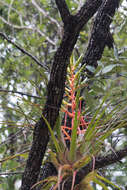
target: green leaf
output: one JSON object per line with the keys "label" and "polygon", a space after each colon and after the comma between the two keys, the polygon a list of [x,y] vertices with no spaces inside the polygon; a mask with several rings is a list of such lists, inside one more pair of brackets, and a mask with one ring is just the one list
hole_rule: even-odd
{"label": "green leaf", "polygon": [[96,177],[105,182],[106,183],[107,183],[116,188],[120,190],[121,190],[121,188],[114,184],[109,180],[105,178],[104,177],[99,175],[96,173]]}
{"label": "green leaf", "polygon": [[96,111],[91,121],[85,134],[85,139],[88,140],[89,139],[89,135],[90,137],[92,132],[93,134],[94,128],[95,130],[96,125],[103,115],[105,110],[103,110],[103,111],[99,117],[95,123],[95,121],[97,116],[101,110],[102,107],[106,100],[109,95],[109,93],[107,93],[107,94],[103,99],[101,104],[97,110]]}
{"label": "green leaf", "polygon": [[96,132],[97,132],[96,128],[98,124],[98,123],[104,114],[106,108],[104,109],[103,110],[98,118],[97,117],[102,108],[102,107],[106,100],[109,95],[109,91],[104,97],[101,104],[100,104],[99,108],[98,108],[93,116],[93,117],[84,135],[84,142],[86,142],[82,144],[80,148],[81,152],[86,151],[88,151],[89,148],[89,152],[91,148],[89,147],[92,147],[91,144],[93,141],[93,139],[95,139]]}
{"label": "green leaf", "polygon": [[61,129],[61,122],[60,115],[57,120],[55,125],[54,130],[56,133],[59,144],[61,150],[64,151],[66,147],[66,145]]}
{"label": "green leaf", "polygon": [[99,185],[105,190],[109,190],[106,186],[106,185],[96,178],[95,179],[94,177],[93,182]]}
{"label": "green leaf", "polygon": [[54,132],[51,128],[49,123],[46,118],[42,115],[42,117],[44,120],[48,128],[51,135],[52,140],[55,146],[57,153],[58,153],[62,152],[61,147],[60,149],[59,143],[58,143],[56,138],[54,134]]}
{"label": "green leaf", "polygon": [[71,9],[71,5],[70,0],[66,0],[67,5],[69,9]]}
{"label": "green leaf", "polygon": [[86,67],[90,72],[94,73],[95,71],[95,67],[93,66],[87,65]]}
{"label": "green leaf", "polygon": [[84,156],[80,159],[76,161],[73,165],[74,169],[77,170],[78,170],[88,164],[91,160],[91,156],[90,155],[86,155]]}
{"label": "green leaf", "polygon": [[105,74],[112,71],[112,69],[116,67],[118,65],[111,64],[113,65],[109,65],[103,68],[101,72],[103,74]]}
{"label": "green leaf", "polygon": [[75,65],[75,69],[77,69],[77,68],[81,62],[82,58],[83,58],[83,54],[82,53],[76,62]]}

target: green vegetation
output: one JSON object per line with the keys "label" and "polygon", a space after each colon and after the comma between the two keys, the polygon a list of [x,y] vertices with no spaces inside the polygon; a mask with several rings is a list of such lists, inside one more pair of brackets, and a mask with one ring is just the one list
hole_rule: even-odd
{"label": "green vegetation", "polygon": [[[57,50],[63,39],[64,33],[68,28],[63,26],[63,19],[59,13],[57,3],[52,0],[24,0],[20,1],[12,0],[0,0],[0,101],[0,190],[16,190],[20,188],[22,178],[33,140],[33,134],[41,121],[47,124],[41,126],[40,135],[46,134],[46,130],[49,131],[50,139],[46,139],[48,144],[44,152],[44,158],[42,161],[42,167],[47,161],[53,163],[57,170],[58,175],[39,180],[32,184],[33,189],[40,186],[45,182],[45,189],[50,189],[53,184],[55,189],[61,190],[61,184],[71,177],[71,189],[91,189],[99,190],[100,189],[121,189],[127,186],[126,178],[127,174],[126,166],[127,162],[126,156],[127,152],[126,148],[127,144],[127,78],[127,20],[126,16],[127,12],[127,5],[125,1],[121,1],[118,9],[113,17],[107,16],[113,21],[110,25],[110,30],[114,40],[113,47],[109,49],[106,45],[100,59],[97,59],[98,66],[83,62],[91,36],[92,27],[96,18],[96,14],[81,28],[78,39],[72,53],[68,46],[66,49],[68,53],[65,57],[69,56],[67,61],[65,61],[67,72],[62,67],[64,61],[61,58],[57,72],[52,71],[53,65],[58,52]],[[59,98],[61,91],[57,88],[53,91],[55,103],[50,104],[49,98],[52,85],[49,81],[51,76],[60,86],[59,75],[59,70],[67,75],[63,100]],[[81,7],[87,1],[74,0],[66,0],[67,5],[71,14],[75,15]],[[86,174],[84,172],[81,180],[78,184],[76,177],[81,168],[85,168],[92,163],[92,169]],[[107,158],[110,160],[102,168],[97,165],[99,157]],[[43,114],[51,107],[53,116]],[[59,115],[56,122],[51,120],[59,110]],[[42,143],[48,136],[48,131],[46,137],[40,136],[38,140],[42,139]],[[109,159],[110,154],[114,157],[114,162]],[[68,120],[74,120],[68,127]],[[69,131],[69,136],[64,135]],[[54,106],[59,105],[58,110]],[[56,94],[58,94],[58,103],[57,101]],[[53,72],[56,78],[53,78]],[[45,108],[49,103],[49,107]],[[66,1],[62,0],[61,3]],[[77,186],[74,185],[75,181]]]}

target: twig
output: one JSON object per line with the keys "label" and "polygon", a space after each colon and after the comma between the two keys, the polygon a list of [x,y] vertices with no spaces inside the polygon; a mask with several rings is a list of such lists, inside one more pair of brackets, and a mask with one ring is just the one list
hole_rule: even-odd
{"label": "twig", "polygon": [[8,23],[10,20],[10,14],[12,7],[12,3],[13,5],[14,0],[11,0],[10,4],[9,4],[8,17]]}
{"label": "twig", "polygon": [[[82,64],[86,64],[93,67],[94,69],[96,68],[98,64],[97,61],[101,59],[104,49],[106,45],[110,48],[113,48],[113,38],[111,34],[110,33],[110,25],[112,21],[112,17],[114,16],[115,12],[116,9],[119,3],[119,0],[111,2],[113,3],[111,4],[110,0],[106,0],[108,1],[104,1],[101,5],[96,16],[91,33],[91,35],[87,49],[83,59]],[[92,74],[90,75],[94,74],[88,70],[88,75]]]}
{"label": "twig", "polygon": [[43,99],[41,97],[32,95],[30,94],[25,93],[18,91],[8,90],[4,89],[0,89],[0,92],[11,93],[12,93],[16,94],[14,93],[19,94],[23,96],[25,95],[26,96],[39,99]]}
{"label": "twig", "polygon": [[7,25],[16,29],[32,29],[32,27],[30,26],[21,26],[15,25],[11,23],[6,20],[1,16],[0,17],[0,21],[1,19],[3,23],[7,24]]}
{"label": "twig", "polygon": [[0,143],[0,147],[8,143],[9,143],[12,138],[15,139],[19,136],[22,136],[23,134],[23,132],[24,128],[23,128],[19,130],[14,134],[10,136],[4,141]]}
{"label": "twig", "polygon": [[32,0],[32,4],[36,7],[39,12],[43,14],[44,17],[49,19],[53,25],[54,23],[58,28],[59,30],[60,26],[59,23],[53,18],[49,16],[49,13],[47,12],[38,5],[35,1],[36,0]]}
{"label": "twig", "polygon": [[[18,10],[13,7],[10,8],[17,13],[20,17],[25,16],[21,13],[23,12],[16,11]],[[2,0],[0,0],[0,3],[7,7],[8,7],[9,10],[10,4],[7,3]]]}
{"label": "twig", "polygon": [[0,15],[0,20],[1,18],[2,22],[13,28],[21,30],[27,29],[28,30],[32,30],[37,32],[42,36],[44,36],[47,41],[54,46],[55,46],[55,44],[50,38],[49,40],[49,36],[48,38],[45,33],[41,31],[37,28],[31,24],[28,26],[23,25],[19,26],[20,25],[15,25],[9,22],[2,17]]}
{"label": "twig", "polygon": [[37,28],[33,29],[33,30],[37,31],[40,35],[45,37],[45,38],[51,45],[56,46],[56,44],[47,36],[46,35],[46,34]]}
{"label": "twig", "polygon": [[21,155],[22,154],[29,152],[29,149],[31,148],[27,148],[27,149],[21,152],[19,152],[15,154],[8,157],[6,157],[0,160],[0,163],[2,163],[8,160],[11,160]]}
{"label": "twig", "polygon": [[2,172],[1,174],[0,172],[0,176],[5,175],[18,175],[19,173],[19,175],[24,173],[23,172]]}
{"label": "twig", "polygon": [[5,35],[7,34],[5,34],[1,32],[0,31],[0,36],[1,36],[5,39],[10,43],[13,45],[23,53],[28,56],[33,60],[35,61],[33,62],[35,62],[40,66],[47,70],[47,67],[42,64],[37,58],[30,53],[28,52],[23,48],[18,45],[14,42],[12,41],[14,40],[12,40]]}

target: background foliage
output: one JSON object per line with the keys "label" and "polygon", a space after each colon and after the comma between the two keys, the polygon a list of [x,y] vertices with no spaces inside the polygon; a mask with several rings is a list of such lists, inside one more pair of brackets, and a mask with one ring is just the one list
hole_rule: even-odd
{"label": "background foliage", "polygon": [[[24,169],[24,165],[27,158],[32,139],[32,133],[34,125],[40,116],[45,102],[46,92],[46,88],[52,63],[51,61],[56,50],[60,42],[62,35],[62,23],[55,4],[54,1],[50,0],[31,1],[27,0],[18,1],[12,0],[0,0],[0,27],[2,33],[6,34],[7,38],[11,40],[30,54],[29,56],[22,52],[17,48],[6,40],[0,34],[0,161],[1,165],[0,170],[0,190],[13,190],[19,188],[22,173]],[[127,7],[123,0],[119,9],[115,16],[111,25],[111,31],[115,39],[114,49],[105,48],[103,56],[96,71],[91,70],[94,68],[87,68],[95,73],[94,77],[87,80],[89,88],[86,88],[83,95],[85,97],[87,113],[92,115],[105,94],[110,88],[112,107],[119,104],[126,104],[127,96],[126,92],[127,90],[127,40],[126,36],[127,30],[127,20],[126,16],[127,12]],[[113,165],[100,171],[101,172],[115,183],[123,187],[127,186],[126,182],[127,170],[126,171],[127,161],[125,157],[122,162],[124,164],[118,163]],[[87,46],[90,33],[93,21],[93,18],[80,33],[80,36],[74,50],[75,60],[84,52]],[[117,150],[126,145],[126,140],[127,128],[119,130],[110,136],[105,143],[109,143],[113,149]],[[74,0],[76,1],[66,1],[72,13],[74,13],[82,5],[83,1]],[[42,66],[38,65],[37,61],[34,61],[32,55],[40,62]],[[111,150],[112,149],[106,150],[108,154]]]}

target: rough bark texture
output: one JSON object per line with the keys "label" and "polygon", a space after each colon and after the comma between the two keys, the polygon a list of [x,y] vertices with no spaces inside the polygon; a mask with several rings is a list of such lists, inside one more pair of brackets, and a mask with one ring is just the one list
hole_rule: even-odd
{"label": "rough bark texture", "polygon": [[96,68],[98,64],[97,65],[97,61],[101,59],[104,49],[106,45],[110,48],[113,47],[113,38],[110,32],[110,25],[112,21],[112,19],[115,13],[116,8],[118,8],[119,4],[120,1],[118,0],[109,1],[111,0],[105,0],[101,5],[96,16],[92,30],[90,39],[87,50],[83,59],[82,65],[86,63],[88,65],[92,66]]}
{"label": "rough bark texture", "polygon": [[[53,129],[53,127],[59,114],[59,111],[61,104],[64,92],[66,73],[67,68],[71,54],[78,37],[79,33],[83,26],[84,26],[97,10],[101,4],[102,0],[87,0],[84,5],[78,13],[77,15],[73,16],[68,12],[68,14],[66,17],[66,23],[64,19],[65,12],[64,14],[64,10],[67,11],[65,2],[66,1],[62,0],[60,5],[58,6],[59,1],[55,1],[57,5],[64,23],[64,33],[62,41],[54,57],[54,59],[50,76],[50,80],[48,84],[47,93],[47,99],[43,113],[43,116],[47,119]],[[30,189],[37,181],[40,170],[41,165],[49,139],[49,136],[47,127],[44,120],[43,121],[42,116],[39,121],[36,124],[33,135],[33,140],[32,145],[26,165],[26,166],[22,179],[22,183],[21,190],[30,190]],[[65,9],[61,9],[63,5]]]}
{"label": "rough bark texture", "polygon": [[[50,176],[56,176],[57,175],[57,171],[54,165],[50,162],[46,162],[42,167],[40,171],[40,173],[38,181],[41,181],[45,179]],[[45,183],[42,183],[36,187],[36,190],[42,190],[43,184]]]}

